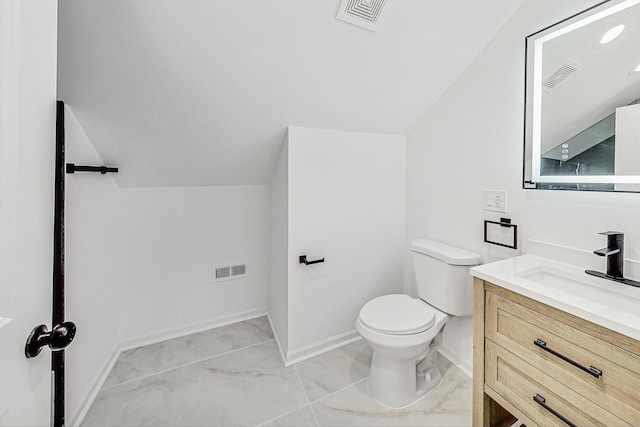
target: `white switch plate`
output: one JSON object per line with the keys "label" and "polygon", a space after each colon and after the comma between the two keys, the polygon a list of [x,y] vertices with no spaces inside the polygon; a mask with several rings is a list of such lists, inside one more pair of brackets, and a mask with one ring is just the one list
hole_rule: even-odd
{"label": "white switch plate", "polygon": [[507,212],[507,195],[506,191],[500,190],[483,190],[483,209],[488,211],[503,212]]}

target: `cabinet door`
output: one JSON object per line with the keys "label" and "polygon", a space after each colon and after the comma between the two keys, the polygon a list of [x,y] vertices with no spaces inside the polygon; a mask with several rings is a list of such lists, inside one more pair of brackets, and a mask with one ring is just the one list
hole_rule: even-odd
{"label": "cabinet door", "polygon": [[564,313],[564,319],[541,304],[528,307],[513,300],[488,292],[486,328],[487,338],[553,377],[566,384],[572,384],[572,388],[596,404],[620,416],[635,425],[640,425],[640,406],[638,402],[638,384],[640,384],[640,356],[603,340],[603,336],[596,333],[592,330],[587,334],[588,322],[584,321],[585,329],[575,327],[563,322],[568,315]]}

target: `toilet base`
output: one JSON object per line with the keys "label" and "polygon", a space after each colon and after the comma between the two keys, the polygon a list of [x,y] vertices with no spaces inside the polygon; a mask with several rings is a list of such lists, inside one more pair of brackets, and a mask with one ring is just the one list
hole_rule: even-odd
{"label": "toilet base", "polygon": [[384,354],[374,350],[368,382],[369,392],[375,401],[388,408],[399,409],[405,408],[416,403],[439,385],[442,380],[442,375],[439,369],[435,364],[435,359],[442,340],[444,325],[433,339],[424,353],[418,358],[398,358],[396,353],[393,357],[388,357]]}
{"label": "toilet base", "polygon": [[442,376],[441,372],[439,368],[434,365],[425,375],[416,378],[417,384],[417,394],[421,395],[420,399],[421,398],[428,393],[440,385],[442,381]]}
{"label": "toilet base", "polygon": [[380,405],[392,409],[403,409],[411,406],[417,403],[428,395],[432,391],[440,385],[442,381],[442,376],[439,369],[435,366],[427,372],[425,376],[420,376],[415,378],[416,392],[411,394],[401,393],[391,396],[387,387],[384,393],[380,393],[378,389],[372,390],[371,377],[367,382],[367,386],[370,396]]}

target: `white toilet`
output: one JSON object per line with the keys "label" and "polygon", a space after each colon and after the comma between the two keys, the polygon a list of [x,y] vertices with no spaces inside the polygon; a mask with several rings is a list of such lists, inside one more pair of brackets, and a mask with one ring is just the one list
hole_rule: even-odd
{"label": "white toilet", "polygon": [[356,329],[373,350],[373,354],[368,384],[372,397],[382,405],[393,408],[403,408],[414,403],[440,384],[441,374],[434,362],[446,322],[453,316],[472,316],[472,279],[469,273],[469,267],[481,264],[481,256],[469,251],[426,239],[418,239],[410,242],[419,299],[400,294],[387,295],[375,298],[363,306],[356,322]]}

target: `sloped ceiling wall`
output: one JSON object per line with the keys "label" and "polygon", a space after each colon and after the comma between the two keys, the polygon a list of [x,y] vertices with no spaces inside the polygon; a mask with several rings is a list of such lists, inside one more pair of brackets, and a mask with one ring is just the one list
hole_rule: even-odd
{"label": "sloped ceiling wall", "polygon": [[381,28],[374,33],[335,19],[339,0],[59,0],[59,98],[67,102],[105,162],[122,168],[116,179],[120,187],[203,186],[268,184],[287,125],[406,135],[519,6],[523,0],[389,0],[383,12]]}

